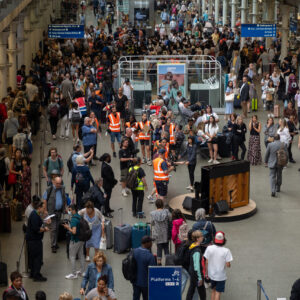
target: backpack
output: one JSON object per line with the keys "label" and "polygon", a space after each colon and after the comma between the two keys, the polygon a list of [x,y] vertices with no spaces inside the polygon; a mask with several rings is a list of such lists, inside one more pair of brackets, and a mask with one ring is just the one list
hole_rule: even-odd
{"label": "backpack", "polygon": [[92,235],[92,231],[88,223],[84,218],[85,217],[80,217],[79,228],[79,234],[77,234],[78,236],[79,241],[84,241],[84,242],[88,241],[91,237]]}
{"label": "backpack", "polygon": [[73,167],[73,162],[72,158],[74,154],[74,152],[72,152],[67,162],[67,166],[70,173],[72,173]]}
{"label": "backpack", "polygon": [[80,116],[80,112],[76,111],[72,111],[71,116],[71,122],[74,123],[79,123],[81,119]]}
{"label": "backpack", "polygon": [[85,179],[82,173],[78,172],[76,173],[76,177],[75,179],[76,185],[83,186],[85,185]]}
{"label": "backpack", "polygon": [[39,114],[39,111],[40,103],[38,102],[33,101],[35,102],[30,102],[29,110],[28,114],[31,116],[35,116]]}
{"label": "backpack", "polygon": [[174,261],[175,265],[179,265],[183,266],[187,271],[189,269],[190,261],[190,255],[189,244],[183,243],[177,250],[175,254],[175,258]]}
{"label": "backpack", "polygon": [[104,70],[104,66],[103,68],[102,66],[98,68],[96,74],[96,79],[99,81],[103,80]]}
{"label": "backpack", "polygon": [[33,150],[33,146],[31,141],[26,134],[26,138],[23,146],[23,153],[26,155],[28,155],[32,154]]}
{"label": "backpack", "polygon": [[122,272],[125,279],[131,281],[129,282],[134,283],[136,279],[137,273],[137,263],[134,257],[134,252],[132,249],[124,260],[123,258],[122,265]]}
{"label": "backpack", "polygon": [[183,241],[188,235],[189,227],[188,229],[188,224],[185,222],[184,222],[180,225],[179,230],[178,236],[179,240]]}
{"label": "backpack", "polygon": [[138,185],[138,169],[135,169],[133,166],[127,176],[126,180],[126,184],[129,189],[135,189]]}
{"label": "backpack", "polygon": [[203,236],[203,240],[201,244],[201,245],[205,245],[209,244],[212,240],[213,239],[212,236],[212,232],[210,235],[208,230],[206,230],[208,224],[210,223],[211,227],[212,225],[210,221],[207,221],[205,224],[204,228],[199,230],[201,231]]}
{"label": "backpack", "polygon": [[285,167],[287,165],[288,161],[288,156],[284,148],[284,145],[281,145],[280,149],[276,152],[277,162],[277,166],[281,167]]}
{"label": "backpack", "polygon": [[50,117],[54,118],[58,117],[58,109],[57,105],[54,105],[50,108],[49,113]]}

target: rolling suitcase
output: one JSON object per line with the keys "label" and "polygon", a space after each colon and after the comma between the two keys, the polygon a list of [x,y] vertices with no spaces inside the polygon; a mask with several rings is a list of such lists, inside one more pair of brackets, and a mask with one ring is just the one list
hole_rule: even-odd
{"label": "rolling suitcase", "polygon": [[123,214],[123,209],[121,208],[119,209],[120,219],[120,225],[118,225],[114,227],[114,252],[117,252],[118,254],[122,253],[131,248],[131,237],[132,229],[131,225],[127,224],[123,224],[122,216]]}
{"label": "rolling suitcase", "polygon": [[110,220],[105,220],[104,226],[105,226],[106,241],[106,245],[107,249],[109,249],[113,247],[113,231],[112,224]]}
{"label": "rolling suitcase", "polygon": [[137,248],[141,246],[141,241],[143,237],[147,235],[150,236],[150,226],[145,223],[139,222],[141,223],[136,223],[132,228],[132,235],[131,239],[132,243],[132,248]]}
{"label": "rolling suitcase", "polygon": [[251,100],[252,104],[252,111],[257,111],[258,107],[258,102],[257,98],[252,98],[252,102]]}
{"label": "rolling suitcase", "polygon": [[0,286],[1,286],[7,287],[8,285],[7,267],[7,264],[2,261],[1,246],[0,244]]}
{"label": "rolling suitcase", "polygon": [[11,231],[11,211],[10,207],[8,203],[7,203],[3,204],[4,217],[3,220],[3,232],[10,233]]}
{"label": "rolling suitcase", "polygon": [[241,103],[240,96],[239,95],[235,95],[234,98],[234,104],[233,102],[234,108],[240,109],[241,107]]}

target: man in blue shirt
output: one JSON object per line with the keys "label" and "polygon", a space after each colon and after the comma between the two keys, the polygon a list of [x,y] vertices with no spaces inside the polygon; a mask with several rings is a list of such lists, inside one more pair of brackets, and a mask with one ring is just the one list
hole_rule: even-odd
{"label": "man in blue shirt", "polygon": [[160,15],[162,22],[169,23],[169,15],[166,10],[165,8],[161,13],[161,17]]}
{"label": "man in blue shirt", "polygon": [[143,236],[141,243],[141,247],[134,249],[133,255],[137,265],[137,274],[135,282],[133,284],[133,300],[139,300],[142,293],[143,300],[148,300],[148,266],[156,266],[156,261],[154,255],[150,252],[152,245],[153,239],[149,236]]}
{"label": "man in blue shirt", "polygon": [[86,116],[84,120],[84,124],[82,127],[82,143],[84,147],[84,153],[86,153],[90,151],[91,149],[92,148],[96,146],[97,142],[97,130],[95,127],[91,125],[91,118],[87,117]]}
{"label": "man in blue shirt", "polygon": [[88,101],[92,112],[93,111],[95,114],[97,119],[100,120],[101,117],[102,105],[104,106],[102,99],[97,95],[96,94],[94,89],[91,90],[91,95],[88,99]]}

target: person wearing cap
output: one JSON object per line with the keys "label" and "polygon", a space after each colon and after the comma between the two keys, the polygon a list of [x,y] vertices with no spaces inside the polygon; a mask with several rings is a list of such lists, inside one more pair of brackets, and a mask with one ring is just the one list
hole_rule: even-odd
{"label": "person wearing cap", "polygon": [[214,241],[214,245],[208,246],[204,254],[204,258],[206,259],[206,269],[207,271],[206,276],[210,279],[212,291],[211,300],[219,300],[221,295],[225,290],[225,283],[227,278],[226,273],[226,266],[227,268],[231,267],[231,263],[233,259],[230,249],[224,247],[226,241],[225,237],[225,233],[221,231],[218,231],[215,236]]}
{"label": "person wearing cap", "polygon": [[148,267],[157,265],[156,264],[155,256],[151,253],[151,249],[153,240],[150,236],[144,236],[141,241],[141,246],[133,250],[133,256],[136,262],[137,268],[137,274],[135,282],[133,284],[133,300],[139,300],[142,293],[143,300],[148,299]]}
{"label": "person wearing cap", "polygon": [[164,200],[167,195],[168,189],[169,178],[169,174],[173,169],[174,171],[174,166],[168,166],[165,160],[165,154],[166,150],[161,148],[158,152],[158,156],[157,158],[153,160],[154,179],[158,194],[158,198]]}
{"label": "person wearing cap", "polygon": [[133,108],[134,109],[132,101],[133,87],[130,82],[129,78],[126,78],[124,83],[123,86],[123,94],[127,97],[128,101],[129,108],[131,112],[133,112]]}

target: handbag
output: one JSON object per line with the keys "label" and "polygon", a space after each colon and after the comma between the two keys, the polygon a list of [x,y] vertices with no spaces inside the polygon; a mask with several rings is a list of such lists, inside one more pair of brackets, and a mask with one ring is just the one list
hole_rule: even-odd
{"label": "handbag", "polygon": [[234,100],[234,93],[232,93],[228,95],[225,95],[225,102],[233,102]]}
{"label": "handbag", "polygon": [[16,184],[17,180],[17,175],[13,173],[9,172],[8,179],[8,184],[11,185]]}
{"label": "handbag", "polygon": [[106,250],[107,248],[106,238],[105,237],[101,237],[100,241],[99,250]]}

